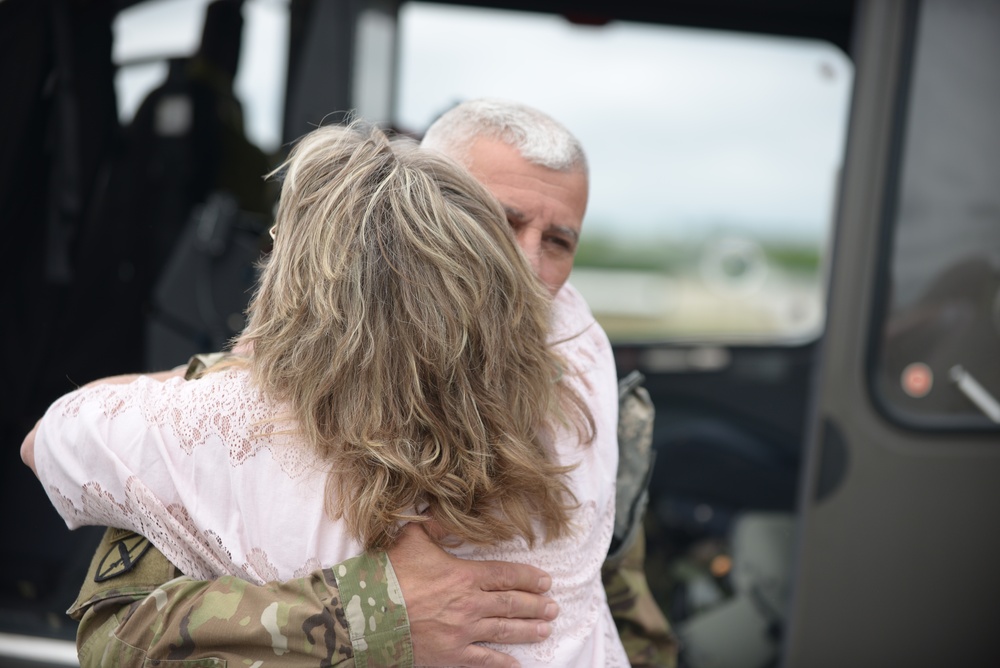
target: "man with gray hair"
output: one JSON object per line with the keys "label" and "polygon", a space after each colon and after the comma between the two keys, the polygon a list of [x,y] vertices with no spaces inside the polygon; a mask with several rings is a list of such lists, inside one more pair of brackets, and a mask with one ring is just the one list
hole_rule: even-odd
{"label": "man with gray hair", "polygon": [[588,166],[583,149],[576,137],[554,119],[531,107],[501,100],[484,98],[463,103],[446,112],[428,128],[421,143],[423,147],[444,153],[463,165],[500,200],[520,246],[537,274],[553,295],[558,293],[569,277],[579,240],[589,192]]}
{"label": "man with gray hair", "polygon": [[[458,560],[437,547],[419,526],[410,525],[389,553],[365,554],[295,581],[257,586],[228,577],[206,583],[179,577],[173,566],[140,536],[110,529],[99,547],[72,614],[82,620],[78,640],[83,665],[123,666],[144,658],[275,661],[275,638],[283,638],[281,665],[379,665],[460,665],[511,666],[511,658],[478,642],[521,643],[541,641],[548,636],[558,607],[543,595],[552,581],[544,572],[524,565]],[[567,283],[580,237],[589,186],[586,156],[578,140],[556,120],[529,106],[495,99],[475,99],[458,105],[442,115],[426,132],[421,146],[443,153],[465,166],[502,203],[519,245],[552,296],[584,311],[590,328],[608,349],[594,352],[595,363],[613,364],[607,339],[576,289]],[[614,620],[634,666],[673,666],[676,660],[676,643],[645,582],[642,533],[632,525],[632,540],[606,563],[602,573]],[[354,600],[368,601],[364,618],[351,613]],[[275,628],[262,623],[275,608],[280,609]],[[208,360],[196,358],[188,370],[192,376]],[[129,565],[115,571],[113,563]],[[155,597],[156,605],[143,604]]]}

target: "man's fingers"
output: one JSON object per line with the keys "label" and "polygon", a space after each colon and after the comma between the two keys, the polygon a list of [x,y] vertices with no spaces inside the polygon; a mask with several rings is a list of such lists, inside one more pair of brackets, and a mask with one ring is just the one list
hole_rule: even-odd
{"label": "man's fingers", "polygon": [[485,591],[502,591],[517,590],[539,594],[547,592],[551,587],[551,578],[546,572],[529,565],[497,561],[481,562],[482,574],[478,583],[480,588]]}
{"label": "man's fingers", "polygon": [[[501,619],[486,619],[476,623],[472,632],[478,641],[508,644],[518,644],[540,642],[551,635],[552,629],[551,624],[535,620]],[[461,666],[515,666],[519,665],[515,660],[504,654],[491,650],[480,645],[469,645],[462,653],[460,660]]]}
{"label": "man's fingers", "polygon": [[540,595],[517,591],[504,591],[490,593],[488,598],[481,598],[482,608],[477,611],[477,616],[488,620],[492,618],[531,619],[542,621],[551,621],[557,617],[559,610],[558,605],[553,599]]}
{"label": "man's fingers", "polygon": [[497,618],[493,619],[485,619],[477,623],[474,632],[477,642],[488,642],[508,644],[519,644],[540,642],[550,636],[552,632],[552,625],[546,621]]}
{"label": "man's fingers", "polygon": [[458,665],[465,667],[508,668],[520,668],[520,664],[516,660],[509,656],[488,648],[476,645],[470,645],[463,654]]}

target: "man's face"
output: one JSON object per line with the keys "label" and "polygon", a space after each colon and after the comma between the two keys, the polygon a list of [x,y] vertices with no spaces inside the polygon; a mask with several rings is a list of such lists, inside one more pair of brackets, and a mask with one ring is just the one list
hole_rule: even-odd
{"label": "man's face", "polygon": [[562,172],[535,165],[524,159],[517,150],[499,141],[480,138],[475,141],[469,150],[465,166],[501,203],[519,244],[535,272],[553,295],[561,288],[569,276],[578,244],[588,196],[588,180],[582,171]]}

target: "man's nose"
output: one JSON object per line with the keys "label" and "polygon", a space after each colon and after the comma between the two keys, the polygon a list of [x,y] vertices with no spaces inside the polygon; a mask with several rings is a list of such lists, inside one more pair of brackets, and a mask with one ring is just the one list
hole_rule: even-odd
{"label": "man's nose", "polygon": [[541,236],[538,231],[527,228],[522,228],[516,231],[516,238],[518,244],[527,258],[531,267],[537,275],[539,272],[540,262],[542,253],[541,242]]}

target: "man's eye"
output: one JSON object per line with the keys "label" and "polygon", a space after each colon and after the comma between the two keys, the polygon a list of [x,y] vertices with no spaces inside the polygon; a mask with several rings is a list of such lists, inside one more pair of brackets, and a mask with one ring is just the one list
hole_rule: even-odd
{"label": "man's eye", "polygon": [[569,240],[564,238],[558,237],[549,237],[548,242],[561,248],[567,250],[573,250],[573,243]]}

